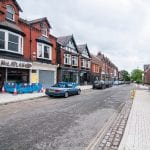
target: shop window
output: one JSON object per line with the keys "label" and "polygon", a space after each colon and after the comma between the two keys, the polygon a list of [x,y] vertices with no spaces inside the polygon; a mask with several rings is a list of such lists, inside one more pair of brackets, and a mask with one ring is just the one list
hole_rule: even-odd
{"label": "shop window", "polygon": [[22,36],[9,31],[4,30],[0,30],[0,50],[7,51],[11,52],[16,53],[22,54],[23,52],[23,38]]}
{"label": "shop window", "polygon": [[0,49],[5,49],[5,32],[1,31],[0,32]]}
{"label": "shop window", "polygon": [[72,56],[72,66],[78,66],[78,57],[76,56]]}
{"label": "shop window", "polygon": [[14,8],[12,6],[8,5],[6,7],[7,11],[6,18],[12,21],[14,21],[14,20],[15,16],[14,18],[15,13]]}
{"label": "shop window", "polygon": [[51,60],[52,51],[51,53],[52,49],[52,47],[46,44],[40,43],[39,42],[37,46],[38,48],[38,54],[37,52],[38,56],[37,57],[39,58]]}
{"label": "shop window", "polygon": [[71,65],[71,55],[69,54],[64,54],[64,64]]}

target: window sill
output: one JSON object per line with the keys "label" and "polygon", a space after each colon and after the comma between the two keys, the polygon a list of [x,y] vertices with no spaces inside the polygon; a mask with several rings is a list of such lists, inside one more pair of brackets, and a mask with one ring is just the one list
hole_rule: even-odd
{"label": "window sill", "polygon": [[24,55],[22,53],[16,52],[10,50],[0,49],[0,51],[6,52],[7,53],[11,53],[19,55]]}

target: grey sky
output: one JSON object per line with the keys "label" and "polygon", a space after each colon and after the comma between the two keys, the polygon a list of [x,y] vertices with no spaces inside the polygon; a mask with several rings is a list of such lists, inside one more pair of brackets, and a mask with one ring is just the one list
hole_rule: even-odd
{"label": "grey sky", "polygon": [[52,27],[51,33],[56,36],[68,35],[73,34],[77,43],[78,44],[87,43],[89,48],[91,52],[95,54],[100,51],[110,58],[120,69],[125,69],[129,71],[133,69],[138,67],[143,69],[143,64],[150,63],[150,51],[149,53],[150,45],[150,0],[18,0],[24,12],[20,15],[24,18],[30,20],[42,17],[47,17]]}

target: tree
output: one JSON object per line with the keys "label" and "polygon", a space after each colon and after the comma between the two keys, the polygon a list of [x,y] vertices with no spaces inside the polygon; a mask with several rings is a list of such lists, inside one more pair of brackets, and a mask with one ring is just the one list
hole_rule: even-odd
{"label": "tree", "polygon": [[130,74],[127,72],[129,71],[123,70],[122,69],[121,73],[124,81],[130,81]]}
{"label": "tree", "polygon": [[134,69],[131,73],[131,79],[137,83],[142,83],[143,81],[142,77],[143,71],[139,69]]}

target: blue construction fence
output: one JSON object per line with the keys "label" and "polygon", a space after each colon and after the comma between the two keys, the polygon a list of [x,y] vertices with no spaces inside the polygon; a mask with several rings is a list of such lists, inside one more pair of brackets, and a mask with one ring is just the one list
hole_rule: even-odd
{"label": "blue construction fence", "polygon": [[30,84],[28,83],[11,83],[8,82],[4,83],[4,86],[5,92],[12,93],[16,92],[16,93],[20,94],[23,93],[27,93],[40,92],[42,89],[42,84],[40,83],[34,83]]}

